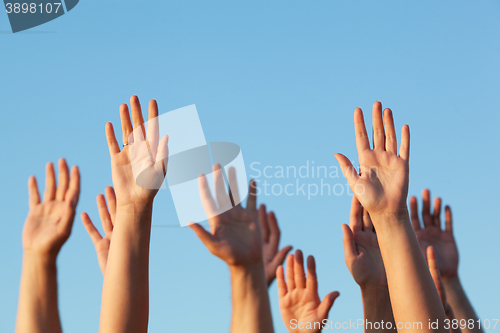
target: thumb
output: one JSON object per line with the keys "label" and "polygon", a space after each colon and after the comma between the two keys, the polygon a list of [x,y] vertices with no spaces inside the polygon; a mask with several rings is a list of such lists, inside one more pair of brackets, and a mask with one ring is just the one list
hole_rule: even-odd
{"label": "thumb", "polygon": [[287,255],[292,249],[294,247],[290,246],[286,246],[278,252],[272,260],[272,263],[274,267],[277,267],[283,263]]}
{"label": "thumb", "polygon": [[215,240],[213,235],[204,229],[204,227],[196,223],[190,223],[189,222],[188,227],[192,229],[200,240],[202,241],[209,251],[213,253],[212,250],[214,247]]}
{"label": "thumb", "polygon": [[339,292],[332,292],[325,296],[325,297],[318,307],[318,312],[321,318],[328,318],[328,314],[336,299],[340,295]]}
{"label": "thumb", "polygon": [[355,192],[353,188],[359,177],[359,176],[352,164],[350,160],[345,156],[339,153],[337,153],[334,155],[338,162],[343,173],[347,180],[352,191]]}

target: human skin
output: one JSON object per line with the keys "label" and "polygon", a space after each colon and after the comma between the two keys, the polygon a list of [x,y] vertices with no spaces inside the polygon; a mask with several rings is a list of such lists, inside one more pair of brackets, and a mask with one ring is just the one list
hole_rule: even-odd
{"label": "human skin", "polygon": [[57,279],[57,271],[56,260],[61,248],[70,236],[80,189],[80,178],[79,171],[76,166],[71,169],[71,177],[65,159],[59,159],[59,182],[57,186],[53,164],[48,162],[46,169],[46,183],[43,201],[41,201],[35,176],[30,177],[28,182],[29,194],[29,213],[24,225],[23,234],[23,260],[16,328],[17,333],[55,332],[54,333],[62,332],[58,310]]}
{"label": "human skin", "polygon": [[[111,122],[106,124],[106,136],[111,159],[112,178],[116,196],[116,213],[112,232],[113,236],[106,263],[103,285],[99,332],[147,332],[149,308],[149,281],[148,277],[149,261],[149,249],[153,200],[165,177],[168,158],[168,136],[158,139],[158,107],[155,99],[149,102],[149,119],[146,131],[138,97],[133,95],[130,101],[132,114],[131,123],[128,105],[122,104],[120,108],[120,114],[122,126],[123,142],[131,143],[120,150]],[[141,174],[141,186],[138,186],[136,177],[139,170]]]}
{"label": "human skin", "polygon": [[406,202],[408,192],[410,135],[408,125],[402,126],[401,143],[398,156],[397,142],[392,111],[386,108],[383,113],[380,101],[373,104],[373,149],[370,146],[362,111],[359,107],[354,112],[355,135],[360,169],[358,174],[349,159],[341,154],[334,154],[354,194],[369,214],[375,229],[386,272],[395,323],[422,323],[422,327],[398,328],[399,332],[447,332],[441,325],[436,331],[428,328],[426,324],[429,320],[443,322],[446,317],[436,289],[412,227]]}
{"label": "human skin", "polygon": [[[361,205],[356,197],[353,195],[350,217],[350,225],[342,225],[345,260],[347,266],[357,284],[360,286],[362,298],[364,315],[365,322],[376,323],[384,323],[383,329],[375,329],[373,325],[365,325],[365,332],[393,332],[396,326],[394,320],[385,269],[375,230],[369,214]],[[391,324],[392,329],[387,329],[387,323]]]}
{"label": "human skin", "polygon": [[442,200],[438,196],[434,201],[434,209],[431,214],[431,198],[430,191],[426,189],[422,191],[423,206],[422,207],[422,224],[419,218],[418,209],[418,202],[416,197],[410,198],[410,206],[412,226],[422,245],[423,250],[431,246],[434,250],[437,264],[449,305],[453,310],[454,315],[459,322],[473,320],[474,322],[473,328],[469,328],[469,325],[462,326],[462,332],[467,333],[483,333],[482,328],[477,324],[478,318],[470,301],[465,292],[458,275],[459,254],[453,231],[453,220],[451,208],[448,206],[445,207],[445,221],[443,229],[441,219],[441,214]]}
{"label": "human skin", "polygon": [[[201,225],[193,223],[189,225],[211,253],[223,260],[229,267],[231,283],[232,314],[230,332],[237,333],[245,333],[274,332],[268,294],[267,290],[268,286],[263,258],[263,242],[260,225],[256,208],[255,183],[251,183],[246,209],[239,204],[232,208],[230,197],[226,192],[220,165],[216,164],[213,170],[216,201],[211,194],[205,176],[200,176],[199,183],[201,201],[209,219],[210,231],[205,230]],[[228,174],[233,202],[240,202],[236,182],[235,170],[230,168]]]}
{"label": "human skin", "polygon": [[316,333],[322,331],[324,320],[328,319],[328,314],[334,303],[335,299],[339,296],[339,292],[332,292],[326,295],[323,300],[319,299],[315,260],[313,256],[307,257],[307,277],[305,273],[303,255],[300,250],[296,250],[294,255],[291,254],[287,256],[286,282],[284,268],[280,265],[277,270],[277,281],[280,311],[285,325],[290,333]]}

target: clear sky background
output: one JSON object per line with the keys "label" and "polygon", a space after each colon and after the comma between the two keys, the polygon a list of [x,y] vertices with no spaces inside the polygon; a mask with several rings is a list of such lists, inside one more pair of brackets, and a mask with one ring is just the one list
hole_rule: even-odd
{"label": "clear sky background", "polygon": [[[249,176],[257,174],[249,168],[254,161],[263,166],[301,166],[309,164],[337,166],[333,153],[340,152],[357,161],[352,118],[355,107],[360,106],[369,114],[376,99],[394,111],[397,128],[408,122],[411,132],[410,195],[418,195],[426,187],[452,206],[460,255],[460,277],[481,319],[500,318],[500,241],[498,154],[500,71],[500,0],[457,1],[350,1],[328,0],[304,1],[110,1],[86,0],[60,18],[26,32],[11,34],[6,13],[0,15],[0,108],[2,124],[0,195],[0,332],[14,331],[22,256],[21,233],[28,210],[27,179],[33,173],[43,184],[45,163],[62,157],[81,168],[82,188],[78,212],[86,211],[100,227],[94,198],[111,182],[109,157],[104,132],[105,122],[112,121],[119,130],[119,105],[136,93],[144,104],[156,97],[161,113],[195,103],[208,141],[232,141],[241,147]],[[158,226],[152,228],[150,275],[150,332],[228,332],[230,316],[229,272],[224,263],[210,254],[190,229],[171,227],[179,224],[168,188],[156,196],[153,223]],[[316,256],[321,297],[333,289],[341,292],[329,316],[335,321],[363,318],[360,293],[343,260],[341,223],[348,223],[350,197],[345,193],[338,196],[260,196],[257,200],[276,212],[282,231],[282,246],[290,244]],[[93,246],[78,216],[71,236],[58,257],[59,303],[64,331],[77,333],[97,332],[102,280]],[[270,290],[276,332],[286,332],[279,313],[275,284]],[[286,184],[297,179],[269,179],[270,184]],[[324,180],[332,184],[345,184],[345,178]],[[307,183],[319,183],[320,179],[298,179]]]}

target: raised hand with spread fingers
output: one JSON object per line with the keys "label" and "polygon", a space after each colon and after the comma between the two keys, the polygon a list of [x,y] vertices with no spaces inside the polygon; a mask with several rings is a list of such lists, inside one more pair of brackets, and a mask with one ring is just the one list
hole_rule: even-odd
{"label": "raised hand with spread fingers", "polygon": [[80,177],[78,167],[73,167],[70,175],[65,159],[59,159],[59,185],[56,184],[55,172],[52,163],[48,163],[46,169],[46,181],[43,202],[41,200],[35,177],[30,177],[28,183],[30,209],[23,230],[23,263],[16,329],[16,333],[53,332],[61,332],[61,327],[58,310],[57,291],[57,273],[56,260],[61,248],[70,236],[80,191]]}
{"label": "raised hand with spread fingers", "polygon": [[168,158],[168,136],[159,139],[158,105],[154,99],[149,102],[149,119],[146,129],[137,95],[130,98],[132,122],[127,104],[121,105],[120,110],[124,147],[121,151],[111,123],[106,123],[106,136],[111,159],[112,179],[116,197],[116,211],[112,231],[113,238],[110,243],[104,276],[100,322],[100,332],[131,332],[136,333],[147,332],[149,308],[149,281],[148,277],[149,263],[149,248],[153,200],[165,178]]}
{"label": "raised hand with spread fingers", "polygon": [[322,301],[319,297],[315,261],[313,256],[307,257],[307,277],[304,268],[303,255],[300,250],[296,250],[294,255],[288,255],[286,265],[286,282],[283,266],[277,267],[277,281],[280,311],[285,325],[289,332],[311,333],[320,332],[324,328],[329,327],[328,316],[330,310],[335,300],[339,296],[339,292],[332,292],[326,295]]}
{"label": "raised hand with spread fingers", "polygon": [[[213,169],[215,201],[211,194],[205,176],[200,176],[199,183],[201,200],[209,221],[210,231],[205,230],[201,225],[193,223],[189,225],[211,253],[223,260],[229,267],[231,277],[232,293],[232,309],[231,332],[244,333],[274,332],[273,328],[263,258],[263,243],[256,207],[255,185],[251,186],[246,210],[239,203],[232,208],[231,197],[226,191],[221,168],[217,163]],[[229,184],[233,202],[240,202],[236,179],[235,169],[230,168],[228,172]]]}
{"label": "raised hand with spread fingers", "polygon": [[363,305],[364,315],[365,320],[372,323],[386,323],[379,330],[369,326],[364,331],[369,332],[393,331],[388,327],[387,323],[391,323],[392,328],[396,327],[394,320],[390,299],[386,274],[375,230],[369,214],[361,205],[356,197],[353,196],[351,208],[350,225],[342,224],[343,233],[344,251],[346,264],[354,279],[361,289]]}
{"label": "raised hand with spread fingers", "polygon": [[483,332],[482,328],[477,323],[479,319],[472,305],[465,292],[458,275],[459,254],[453,231],[453,225],[452,212],[449,206],[445,206],[445,221],[443,230],[441,215],[442,200],[438,196],[434,201],[434,208],[431,214],[431,198],[430,191],[426,189],[422,191],[423,204],[422,209],[422,224],[419,218],[418,209],[418,202],[416,197],[412,197],[410,201],[411,219],[413,227],[421,243],[423,250],[432,248],[426,252],[432,251],[435,255],[436,265],[439,269],[440,277],[444,286],[450,306],[454,310],[454,314],[459,321],[466,322],[472,320],[476,324],[462,326],[463,333],[479,333]]}
{"label": "raised hand with spread fingers", "polygon": [[[339,153],[335,155],[352,191],[370,217],[377,233],[377,237],[386,272],[394,318],[395,322],[422,322],[423,328],[415,327],[407,331],[413,332],[432,331],[424,324],[431,320],[438,320],[442,323],[446,317],[423,255],[411,225],[406,202],[409,178],[409,151],[410,143],[409,126],[403,126],[399,155],[392,111],[386,108],[383,113],[380,101],[373,104],[373,149],[370,145],[361,108],[357,108],[354,113],[354,124],[360,169],[358,174],[349,159]],[[433,332],[445,332],[445,328],[441,327]]]}

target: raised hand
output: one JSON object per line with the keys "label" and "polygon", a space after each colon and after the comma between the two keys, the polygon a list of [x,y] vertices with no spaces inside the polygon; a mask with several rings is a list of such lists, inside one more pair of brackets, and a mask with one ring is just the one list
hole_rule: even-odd
{"label": "raised hand", "polygon": [[[205,245],[211,253],[215,255],[231,266],[236,266],[245,265],[262,262],[262,253],[263,243],[256,208],[255,186],[251,186],[246,209],[242,208],[240,204],[228,210],[226,209],[231,206],[230,195],[226,192],[220,165],[215,164],[213,168],[214,185],[217,202],[212,198],[205,176],[200,176],[199,181],[199,185],[202,204],[209,218],[210,232],[206,231],[201,225],[192,223],[188,226],[194,230],[196,234]],[[235,190],[232,193],[235,202],[239,202],[237,190],[235,170],[232,168],[228,171],[230,187]]]}
{"label": "raised hand", "polygon": [[167,170],[168,154],[168,136],[164,136],[159,142],[158,106],[155,100],[151,100],[149,104],[149,119],[146,132],[140,104],[138,99],[135,95],[130,98],[133,127],[130,118],[129,110],[126,104],[121,105],[120,110],[124,147],[121,151],[115,136],[112,124],[108,122],[106,126],[106,134],[111,160],[112,175],[118,206],[135,205],[151,205],[154,197],[164,181]]}
{"label": "raised hand", "polygon": [[35,177],[30,177],[28,183],[30,208],[23,230],[23,261],[16,327],[16,332],[20,333],[51,332],[58,333],[62,331],[58,312],[57,281],[57,270],[56,261],[59,251],[70,235],[80,191],[80,180],[79,171],[76,165],[71,169],[71,177],[65,159],[59,159],[59,185],[56,184],[54,168],[51,162],[47,164],[44,198],[42,203]]}
{"label": "raised hand", "polygon": [[334,154],[354,193],[362,205],[370,214],[373,219],[375,215],[400,214],[407,214],[406,198],[407,198],[409,175],[409,129],[407,125],[403,126],[401,136],[401,143],[398,156],[397,147],[397,142],[392,112],[389,108],[384,110],[382,119],[382,106],[380,102],[375,102],[373,106],[373,148],[370,148],[369,140],[365,126],[363,114],[360,108],[356,109],[354,115],[356,142],[360,166],[358,174],[349,159],[341,154]]}
{"label": "raised hand", "polygon": [[355,196],[353,196],[351,208],[350,226],[342,224],[343,233],[344,251],[346,264],[354,279],[359,286],[363,288],[368,288],[372,287],[381,288],[387,288],[387,278],[376,234],[369,214],[361,205]]}
{"label": "raised hand", "polygon": [[23,230],[23,247],[26,252],[35,252],[38,254],[50,257],[55,258],[62,246],[69,237],[72,229],[76,206],[78,201],[80,188],[80,179],[78,167],[74,166],[71,171],[71,178],[65,159],[59,159],[59,184],[57,187],[55,176],[54,168],[52,163],[48,163],[46,167],[46,176],[44,197],[42,203],[41,201],[35,177],[30,177],[28,182],[29,192],[29,203],[30,209]]}
{"label": "raised hand", "polygon": [[269,287],[276,277],[276,270],[279,265],[282,265],[288,253],[292,248],[292,246],[286,246],[279,251],[279,243],[281,234],[276,217],[274,212],[266,213],[266,209],[265,205],[260,205],[258,213],[259,221],[263,235],[263,257],[267,283]]}
{"label": "raised hand", "polygon": [[434,248],[436,255],[438,265],[440,269],[440,274],[443,279],[455,278],[458,274],[458,266],[459,258],[458,249],[453,234],[452,212],[449,206],[445,206],[445,228],[442,230],[441,215],[441,198],[436,198],[434,202],[434,209],[431,214],[431,206],[430,191],[426,189],[422,191],[423,203],[422,214],[423,226],[419,221],[418,206],[416,197],[411,197],[410,201],[411,219],[414,230],[420,240],[423,249],[427,249],[430,245]]}
{"label": "raised hand", "polygon": [[277,267],[277,281],[280,309],[283,321],[289,332],[321,332],[335,299],[339,296],[339,292],[331,292],[321,301],[318,294],[318,286],[314,256],[307,257],[307,278],[304,269],[303,256],[301,250],[296,250],[294,255],[290,254],[287,258],[286,281],[283,266]]}
{"label": "raised hand", "polygon": [[[105,235],[103,238],[100,233],[91,220],[87,213],[83,212],[81,216],[82,221],[95,247],[99,265],[103,276],[104,274],[107,261],[116,212],[116,196],[113,187],[107,186],[105,190],[106,199],[103,194],[99,194],[96,199],[101,222]],[[109,206],[109,210],[105,200],[107,199]]]}
{"label": "raised hand", "polygon": [[223,260],[228,264],[231,276],[232,294],[232,315],[230,333],[273,333],[273,326],[263,260],[263,242],[256,209],[255,183],[251,183],[249,196],[246,209],[242,208],[240,203],[232,208],[232,202],[240,202],[234,167],[229,169],[228,176],[231,193],[226,192],[220,165],[216,164],[213,168],[214,186],[217,202],[212,198],[205,176],[200,176],[199,181],[200,194],[202,203],[210,224],[210,232],[206,230],[200,225],[193,223],[189,225],[211,253]]}

